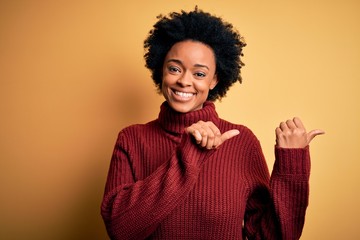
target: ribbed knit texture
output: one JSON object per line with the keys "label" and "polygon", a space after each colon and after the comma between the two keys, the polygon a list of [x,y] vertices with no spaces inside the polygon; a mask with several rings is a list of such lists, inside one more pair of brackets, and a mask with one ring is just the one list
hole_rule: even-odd
{"label": "ribbed knit texture", "polygon": [[[203,109],[184,114],[174,112],[165,102],[161,107],[158,119],[146,124],[133,125],[122,130],[118,136],[110,166],[101,211],[109,236],[113,239],[197,239],[262,239],[299,239],[302,231],[308,200],[308,184],[310,168],[309,149],[287,149],[275,148],[276,160],[271,178],[258,140],[250,130],[243,126],[233,124],[219,118],[215,110],[214,103],[205,102]],[[184,129],[200,120],[214,122],[222,132],[232,129],[238,129],[240,134],[224,143],[216,150],[201,149],[188,134],[184,133]]]}

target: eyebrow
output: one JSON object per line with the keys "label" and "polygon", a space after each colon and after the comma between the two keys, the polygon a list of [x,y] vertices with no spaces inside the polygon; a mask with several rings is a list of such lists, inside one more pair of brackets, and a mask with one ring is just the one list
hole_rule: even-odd
{"label": "eyebrow", "polygon": [[[177,63],[181,65],[183,65],[182,61],[181,61],[177,59],[170,59],[166,61],[168,62],[166,63],[170,62],[174,62]],[[209,70],[209,67],[205,65],[201,64],[194,64],[194,67],[200,67],[205,68]]]}

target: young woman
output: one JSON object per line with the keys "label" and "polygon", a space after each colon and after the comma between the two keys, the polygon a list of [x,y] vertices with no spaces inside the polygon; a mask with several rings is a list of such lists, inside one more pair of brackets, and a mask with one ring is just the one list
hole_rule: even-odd
{"label": "young woman", "polygon": [[114,239],[298,239],[301,234],[308,202],[310,165],[309,143],[316,135],[324,133],[320,130],[314,130],[308,133],[298,117],[281,123],[276,130],[275,162],[272,174],[270,175],[259,142],[252,132],[244,126],[231,123],[220,118],[216,112],[213,101],[224,97],[230,86],[241,79],[240,74],[242,49],[245,45],[239,33],[234,30],[232,26],[219,18],[197,9],[190,12],[171,13],[167,16],[161,16],[144,43],[146,66],[151,70],[153,79],[166,101],[162,104],[158,118],[148,123],[129,126],[119,133],[110,166],[101,211],[109,236]]}

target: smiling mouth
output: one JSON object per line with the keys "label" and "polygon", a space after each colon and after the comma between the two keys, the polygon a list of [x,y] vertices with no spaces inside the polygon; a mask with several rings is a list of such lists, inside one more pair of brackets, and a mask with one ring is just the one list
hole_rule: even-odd
{"label": "smiling mouth", "polygon": [[195,95],[194,93],[190,93],[177,91],[172,91],[176,94],[175,95],[182,97],[180,98],[190,98]]}

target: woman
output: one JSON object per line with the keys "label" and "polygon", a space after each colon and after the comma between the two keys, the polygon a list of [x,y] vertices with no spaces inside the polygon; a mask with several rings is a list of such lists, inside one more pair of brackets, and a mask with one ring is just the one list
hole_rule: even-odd
{"label": "woman", "polygon": [[101,211],[109,236],[113,239],[289,239],[298,239],[302,231],[306,209],[308,204],[308,184],[310,168],[309,143],[316,135],[324,133],[318,129],[307,133],[299,118],[280,123],[276,131],[275,163],[271,178],[259,142],[252,132],[244,126],[230,123],[218,117],[213,101],[224,97],[230,86],[237,81],[241,82],[240,69],[243,65],[240,59],[245,44],[240,36],[231,25],[219,18],[197,9],[190,12],[172,13],[168,16],[161,16],[144,43],[146,66],[151,70],[153,79],[166,101],[162,104],[158,118],[146,124],[133,125],[122,130],[118,136],[110,166]]}

